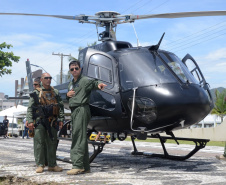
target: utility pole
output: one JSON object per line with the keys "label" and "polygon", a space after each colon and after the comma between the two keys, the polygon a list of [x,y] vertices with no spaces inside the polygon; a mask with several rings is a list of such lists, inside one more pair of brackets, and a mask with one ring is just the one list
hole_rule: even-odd
{"label": "utility pole", "polygon": [[66,56],[72,56],[70,55],[72,54],[66,55],[62,53],[60,54],[61,53],[55,54],[53,51],[52,55],[57,55],[61,57],[61,65],[60,78],[60,84],[62,84],[63,68],[63,57]]}

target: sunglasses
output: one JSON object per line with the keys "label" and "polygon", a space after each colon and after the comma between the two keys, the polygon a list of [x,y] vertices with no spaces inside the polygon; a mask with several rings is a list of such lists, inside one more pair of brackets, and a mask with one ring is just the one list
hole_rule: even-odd
{"label": "sunglasses", "polygon": [[40,85],[38,84],[32,84],[35,86]]}
{"label": "sunglasses", "polygon": [[70,68],[70,72],[71,71],[77,70],[75,71],[79,70],[79,67],[74,67],[76,68]]}
{"label": "sunglasses", "polygon": [[52,77],[45,77],[43,78],[47,80],[48,79],[50,79],[51,81]]}

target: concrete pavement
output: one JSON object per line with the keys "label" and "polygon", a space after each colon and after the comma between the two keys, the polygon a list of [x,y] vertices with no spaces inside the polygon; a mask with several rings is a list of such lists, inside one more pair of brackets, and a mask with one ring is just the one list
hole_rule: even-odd
{"label": "concrete pavement", "polygon": [[[137,184],[148,185],[153,184],[157,185],[186,184],[226,184],[226,162],[217,160],[214,156],[222,154],[224,147],[207,147],[201,150],[191,158],[185,161],[178,161],[156,158],[151,158],[140,156],[133,156],[129,153],[133,150],[131,141],[116,141],[105,146],[103,151],[94,161],[91,165],[92,173],[73,176],[68,176],[65,172],[71,168],[71,164],[60,161],[58,163],[59,166],[63,167],[64,171],[59,173],[49,172],[45,169],[44,173],[39,174],[35,173],[35,166],[33,154],[33,139],[28,139],[14,138],[6,139],[0,138],[0,177],[9,177],[16,183],[27,184],[93,184],[120,184],[124,185]],[[138,150],[158,153],[162,152],[161,145],[158,143],[142,142],[136,142]],[[192,149],[193,145],[179,145],[180,150],[176,144],[166,144],[167,149],[174,154],[179,154],[186,153]],[[70,145],[70,141],[60,141],[57,153],[59,155],[69,157]],[[88,146],[91,153],[92,151],[92,146]]]}

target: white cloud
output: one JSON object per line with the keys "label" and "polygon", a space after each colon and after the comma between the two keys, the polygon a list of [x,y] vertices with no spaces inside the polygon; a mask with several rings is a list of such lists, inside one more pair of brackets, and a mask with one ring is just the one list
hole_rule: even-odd
{"label": "white cloud", "polygon": [[3,41],[7,43],[8,44],[12,44],[14,48],[17,47],[19,47],[27,45],[30,43],[43,41],[45,36],[46,37],[49,35],[43,35],[45,34],[40,35],[24,34],[10,34],[8,35],[4,35],[0,36],[0,40],[5,40]]}
{"label": "white cloud", "polygon": [[221,48],[221,49],[214,51],[210,53],[206,56],[206,59],[211,60],[219,60],[226,59],[226,48]]}

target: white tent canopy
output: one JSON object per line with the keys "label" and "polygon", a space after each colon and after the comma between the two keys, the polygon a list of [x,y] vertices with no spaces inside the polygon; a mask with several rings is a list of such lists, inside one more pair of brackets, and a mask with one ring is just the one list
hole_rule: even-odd
{"label": "white tent canopy", "polygon": [[23,114],[27,115],[26,114],[27,110],[27,107],[20,105],[16,106],[18,107],[14,106],[12,107],[4,110],[0,112],[0,116],[7,116],[7,118],[11,124],[13,122],[15,123],[16,122],[14,118],[19,118],[17,117],[23,118],[23,117],[18,115]]}
{"label": "white tent canopy", "polygon": [[[18,107],[15,106],[4,110],[0,112],[0,116],[4,116],[6,115],[8,120],[9,120],[10,123],[15,123],[17,122],[16,118],[25,118],[27,113],[27,107],[20,105],[16,106]],[[71,111],[67,109],[64,109],[65,116],[69,116],[71,113]]]}

